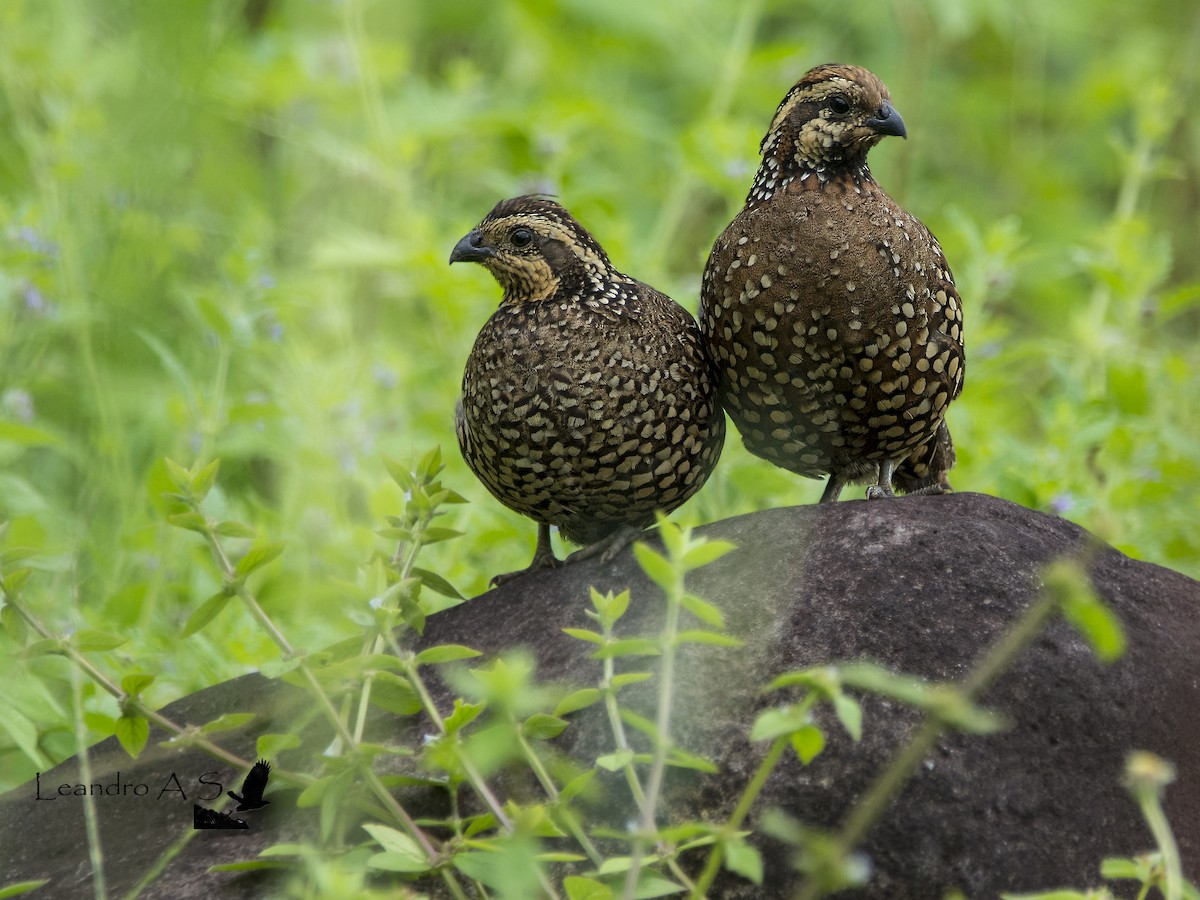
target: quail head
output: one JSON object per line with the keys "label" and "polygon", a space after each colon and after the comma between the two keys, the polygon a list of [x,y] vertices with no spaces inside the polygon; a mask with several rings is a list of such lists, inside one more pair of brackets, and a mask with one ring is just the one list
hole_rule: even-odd
{"label": "quail head", "polygon": [[762,161],[742,209],[713,245],[703,278],[700,325],[718,373],[721,399],[752,453],[806,477],[830,476],[821,502],[835,501],[846,483],[872,480],[867,497],[893,496],[893,485],[912,494],[949,492],[946,472],[954,463],[954,450],[943,417],[963,385],[964,350],[960,299],[940,244],[920,221],[900,207],[874,180],[866,155],[884,136],[906,136],[905,126],[880,78],[863,68],[825,64],[808,71],[784,97],[761,144]]}
{"label": "quail head", "polygon": [[538,523],[537,547],[530,568],[493,579],[494,584],[529,570],[559,565],[551,547],[551,524],[571,541],[585,546],[572,559],[600,553],[609,559],[655,519],[656,511],[670,512],[699,491],[718,461],[724,438],[724,417],[716,399],[715,380],[694,318],[669,297],[616,270],[597,241],[558,203],[531,196],[502,201],[454,247],[450,260],[480,262],[504,289],[500,305],[483,327],[468,357],[456,416],[458,443],[468,466],[501,503]]}

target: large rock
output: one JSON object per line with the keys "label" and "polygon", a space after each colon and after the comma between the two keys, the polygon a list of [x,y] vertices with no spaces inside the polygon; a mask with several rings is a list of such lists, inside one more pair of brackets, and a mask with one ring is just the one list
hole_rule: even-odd
{"label": "large rock", "polygon": [[[745,737],[757,711],[780,699],[759,691],[777,673],[829,662],[864,659],[931,679],[959,679],[1037,596],[1043,566],[1066,555],[1086,564],[1096,589],[1122,620],[1130,646],[1118,663],[1102,666],[1068,624],[1056,619],[983,696],[984,704],[1007,715],[1011,728],[987,737],[947,733],[871,832],[863,848],[875,867],[871,886],[852,895],[871,898],[938,897],[957,887],[969,896],[1097,884],[1100,859],[1151,849],[1150,832],[1120,783],[1124,756],[1132,749],[1147,749],[1175,763],[1179,774],[1165,801],[1190,878],[1200,877],[1200,584],[1163,568],[1131,560],[1069,523],[978,494],[774,509],[713,524],[701,532],[735,542],[740,550],[696,573],[689,587],[725,610],[731,631],[746,640],[742,649],[688,648],[680,659],[673,731],[680,744],[719,763],[720,776],[674,771],[665,797],[668,816],[725,816],[765,750]],[[211,864],[251,857],[264,846],[311,832],[311,815],[294,807],[294,793],[274,789],[272,806],[252,815],[252,831],[191,831],[194,793],[204,772],[230,788],[243,775],[199,752],[158,749],[156,731],[144,756],[133,763],[109,740],[91,750],[93,782],[147,784],[149,795],[97,798],[110,894],[124,892],[177,840],[192,834],[142,897],[260,896],[269,875],[205,874]],[[541,680],[584,686],[596,682],[597,665],[562,627],[592,627],[585,615],[589,585],[604,591],[632,588],[633,604],[621,624],[628,635],[655,632],[664,604],[626,553],[610,564],[590,561],[518,580],[429,620],[422,644],[464,643],[493,654],[521,644],[532,650]],[[757,809],[777,807],[806,823],[833,829],[913,729],[919,717],[906,706],[867,697],[863,741],[852,744],[831,722],[827,752],[805,768],[791,755],[767,785]],[[0,799],[0,868],[8,880],[50,876],[52,897],[92,896],[80,802],[71,796],[42,801],[31,784]],[[222,743],[251,759],[256,735],[285,728],[312,707],[297,689],[249,675],[183,699],[163,711],[176,721],[202,723],[223,712],[258,711],[264,718]],[[769,881],[762,889],[728,876],[713,894],[725,897],[786,896],[798,882],[784,847],[764,839]],[[556,744],[586,762],[613,747],[601,715],[595,707],[576,715]],[[305,744],[276,761],[294,770],[314,771],[328,736],[309,728]],[[379,715],[373,723],[378,734],[415,745],[426,726]],[[592,814],[621,823],[629,814],[624,786],[614,775],[608,806]],[[42,795],[80,780],[74,759],[41,776]],[[630,689],[627,702],[651,710],[655,684]],[[417,808],[434,808],[441,798],[410,793],[403,801]],[[174,773],[188,795],[186,802],[174,791],[153,799]]]}

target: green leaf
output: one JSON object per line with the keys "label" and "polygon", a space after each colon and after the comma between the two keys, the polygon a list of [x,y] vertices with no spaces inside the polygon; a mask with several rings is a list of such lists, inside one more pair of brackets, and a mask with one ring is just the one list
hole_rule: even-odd
{"label": "green leaf", "polygon": [[276,860],[244,860],[236,862],[209,866],[206,871],[207,873],[232,872],[262,871],[270,870],[281,871],[294,869],[294,863]]}
{"label": "green leaf", "polygon": [[301,745],[300,736],[293,734],[264,734],[259,736],[256,741],[256,752],[257,758],[266,759],[272,759],[285,750],[295,749]]}
{"label": "green leaf", "polygon": [[687,611],[711,627],[722,629],[726,626],[724,617],[720,610],[712,604],[693,594],[685,592],[681,598],[681,604]]}
{"label": "green leaf", "polygon": [[188,493],[192,479],[190,471],[168,457],[164,459],[164,463],[169,476],[176,489],[182,492]]}
{"label": "green leaf", "polygon": [[189,511],[168,516],[168,521],[171,525],[203,534],[208,532],[208,522],[200,513]]}
{"label": "green leaf", "polygon": [[630,749],[625,749],[609,754],[602,755],[596,759],[596,765],[608,771],[616,772],[633,761],[634,755],[634,751]]}
{"label": "green leaf", "polygon": [[671,591],[677,579],[677,573],[669,560],[644,543],[638,542],[633,545],[634,555],[643,571],[657,584],[667,591]]}
{"label": "green leaf", "polygon": [[861,704],[854,698],[840,692],[840,690],[831,698],[839,721],[853,740],[857,742],[861,739],[862,731],[862,713]]}
{"label": "green leaf", "polygon": [[[39,750],[38,743],[39,730],[33,721],[16,709],[8,706],[0,718],[0,731],[7,733],[12,740],[30,760],[44,770],[47,765],[46,759]],[[96,730],[105,731],[102,727]]]}
{"label": "green leaf", "polygon": [[733,543],[721,540],[707,540],[690,548],[683,556],[683,564],[690,571],[707,565],[722,557],[737,547]]}
{"label": "green leaf", "polygon": [[423,585],[443,596],[460,600],[465,599],[445,578],[428,570],[414,566],[411,570],[412,575],[418,577]]}
{"label": "green leaf", "polygon": [[189,617],[180,635],[182,638],[186,638],[200,631],[220,613],[232,598],[230,594],[222,591],[211,596],[197,609]]}
{"label": "green leaf", "polygon": [[603,876],[607,876],[627,872],[632,865],[632,858],[628,856],[608,857],[597,869],[597,873]]}
{"label": "green leaf", "polygon": [[793,734],[810,723],[810,714],[804,707],[796,705],[787,705],[765,710],[757,716],[750,733],[750,741],[772,740],[778,737]]}
{"label": "green leaf", "polygon": [[420,536],[422,544],[426,545],[430,545],[462,536],[463,532],[444,527],[432,527],[427,527],[421,532]]}
{"label": "green leaf", "polygon": [[61,640],[52,638],[38,640],[29,644],[22,649],[22,655],[28,658],[32,658],[43,655],[58,653],[62,651],[63,646]]}
{"label": "green leaf", "polygon": [[613,900],[614,896],[613,890],[602,882],[579,876],[567,876],[563,881],[563,887],[567,894],[568,900]]}
{"label": "green leaf", "polygon": [[573,778],[564,785],[560,791],[560,798],[563,803],[568,802],[575,797],[582,793],[592,782],[596,776],[596,769],[588,769],[579,775]]}
{"label": "green leaf", "polygon": [[730,647],[741,647],[744,642],[740,639],[727,634],[699,629],[692,629],[679,632],[676,638],[676,644],[690,643]]}
{"label": "green leaf", "polygon": [[[546,852],[538,853],[536,859],[540,862],[548,862],[552,863],[565,862],[579,862],[587,860],[588,856],[575,853],[559,852]],[[554,836],[563,836],[561,833]]]}
{"label": "green leaf", "polygon": [[320,799],[318,820],[320,840],[323,842],[331,840],[334,831],[343,820],[342,812],[349,804],[358,775],[353,769],[347,769],[335,775]]}
{"label": "green leaf", "polygon": [[684,553],[690,541],[690,529],[686,532],[678,525],[669,521],[661,513],[656,516],[658,525],[659,536],[670,558],[679,559]]}
{"label": "green leaf", "polygon": [[684,890],[683,886],[649,869],[642,869],[639,873],[633,896],[637,900],[650,900],[654,898],[680,893]]}
{"label": "green leaf", "polygon": [[[0,607],[0,625],[16,645],[23,645],[28,638],[28,627],[25,621],[12,605],[8,603]],[[10,598],[15,594],[6,591]]]}
{"label": "green leaf", "polygon": [[137,759],[147,743],[149,732],[149,722],[144,716],[138,716],[122,715],[117,722],[115,733],[122,746],[131,757]]}
{"label": "green leaf", "polygon": [[444,724],[448,734],[453,734],[463,729],[482,713],[487,705],[482,703],[477,704],[467,703],[457,697],[454,702],[454,709],[450,716],[444,718]]}
{"label": "green leaf", "polygon": [[605,639],[601,634],[586,629],[570,628],[563,628],[562,631],[570,636],[595,644],[603,644]]}
{"label": "green leaf", "polygon": [[817,691],[821,696],[827,696],[832,692],[840,689],[840,675],[838,670],[828,666],[824,666],[788,672],[776,677],[768,686],[768,690],[779,690],[790,687],[801,686]]}
{"label": "green leaf", "polygon": [[72,644],[81,652],[104,651],[113,649],[126,643],[127,639],[113,634],[92,629],[83,629],[75,633],[71,640]]}
{"label": "green leaf", "polygon": [[420,652],[416,657],[417,665],[435,665],[482,656],[481,652],[468,647],[459,645],[448,644],[432,647]]}
{"label": "green leaf", "polygon": [[381,671],[376,674],[369,701],[374,705],[396,715],[405,716],[414,715],[422,710],[421,700],[407,679],[392,672]]}
{"label": "green leaf", "polygon": [[[50,879],[42,879],[38,880],[30,880],[12,883],[0,888],[0,900],[6,900],[9,898],[33,891],[49,883]],[[607,898],[597,897],[587,897],[586,900],[607,900]],[[578,899],[572,896],[572,900]],[[607,896],[611,897],[611,893]]]}
{"label": "green leaf", "polygon": [[238,561],[235,571],[236,577],[242,578],[273,561],[282,553],[285,547],[285,543],[280,541],[272,541],[255,545]]}
{"label": "green leaf", "polygon": [[1123,655],[1126,643],[1124,633],[1117,618],[1095,593],[1090,577],[1080,564],[1074,561],[1059,561],[1048,567],[1044,575],[1046,589],[1057,596],[1064,616],[1081,634],[1088,641],[1097,657],[1103,662],[1110,663]]}
{"label": "green leaf", "polygon": [[387,457],[383,457],[383,462],[389,474],[395,483],[404,491],[411,491],[415,486],[415,481],[413,476],[406,467],[394,460]]}
{"label": "green leaf", "polygon": [[216,534],[226,537],[244,539],[251,539],[255,537],[256,532],[248,526],[236,521],[224,521],[215,525],[213,530]]}
{"label": "green leaf", "polygon": [[150,685],[155,681],[156,676],[144,673],[132,673],[122,678],[120,684],[123,691],[126,695],[137,697]]}
{"label": "green leaf", "polygon": [[915,676],[905,675],[893,672],[881,666],[869,663],[852,663],[839,667],[840,680],[845,685],[896,699],[920,708],[928,708],[934,700],[932,696],[934,692],[944,687]]}
{"label": "green leaf", "polygon": [[602,699],[602,693],[596,688],[587,688],[575,691],[560,700],[554,710],[554,716],[562,716],[590,706]]}
{"label": "green leaf", "polygon": [[441,455],[440,446],[435,446],[425,454],[418,463],[416,473],[419,477],[423,477],[426,484],[430,481],[440,472],[443,467],[441,459]]}
{"label": "green leaf", "polygon": [[0,441],[26,446],[57,446],[62,444],[62,438],[46,430],[14,422],[0,422]]}
{"label": "green leaf", "polygon": [[1094,595],[1086,598],[1077,595],[1069,598],[1063,605],[1063,614],[1089,643],[1096,656],[1104,663],[1110,663],[1120,658],[1126,649],[1126,638],[1120,622],[1112,611]]}
{"label": "green leaf", "polygon": [[628,589],[614,595],[610,592],[602,596],[594,587],[589,589],[591,602],[600,615],[600,621],[611,628],[626,612],[630,601],[630,593]]}
{"label": "green leaf", "polygon": [[534,740],[546,740],[555,738],[569,725],[566,721],[558,717],[541,713],[532,715],[522,724],[522,733]]}
{"label": "green leaf", "polygon": [[404,872],[423,872],[430,868],[430,860],[419,844],[414,839],[402,832],[384,825],[371,823],[361,826],[385,849],[384,853],[376,854],[368,860],[368,867],[387,871]]}
{"label": "green leaf", "polygon": [[220,463],[220,459],[214,459],[202,467],[190,481],[189,490],[193,497],[195,502],[199,503],[206,497],[215,482]]}
{"label": "green leaf", "polygon": [[825,746],[825,738],[823,733],[816,725],[807,724],[792,734],[790,740],[793,748],[804,765],[808,765],[822,752]]}
{"label": "green leaf", "polygon": [[308,855],[310,848],[303,844],[281,842],[265,848],[258,853],[259,857],[271,858],[275,857],[294,858],[301,858]]}
{"label": "green leaf", "polygon": [[647,735],[655,739],[658,737],[658,729],[655,722],[627,708],[621,708],[619,711],[619,716],[625,723]]}
{"label": "green leaf", "polygon": [[472,817],[467,821],[467,825],[464,831],[464,836],[469,839],[482,832],[494,829],[498,827],[498,823],[494,814],[489,812]]}
{"label": "green leaf", "polygon": [[632,684],[643,682],[652,678],[654,674],[645,672],[631,672],[618,674],[613,676],[610,683],[614,689],[617,689]]}
{"label": "green leaf", "polygon": [[717,766],[705,758],[678,747],[671,747],[668,752],[666,758],[666,764],[676,768],[682,768],[705,772],[711,774],[715,774],[720,770]]}
{"label": "green leaf", "polygon": [[431,867],[430,863],[422,858],[418,859],[408,855],[392,852],[383,852],[371,855],[366,862],[367,867],[374,870],[407,873],[418,873],[428,871]]}
{"label": "green leaf", "polygon": [[254,713],[227,713],[203,725],[200,730],[202,734],[210,734],[225,731],[238,729],[257,719],[258,715]]}
{"label": "green leaf", "polygon": [[377,534],[383,538],[390,540],[403,541],[412,541],[414,538],[414,533],[411,529],[397,526],[391,526],[375,530]]}
{"label": "green leaf", "polygon": [[20,568],[8,572],[0,582],[3,586],[4,592],[11,598],[17,596],[28,581],[32,574],[31,568]]}
{"label": "green leaf", "polygon": [[724,853],[724,866],[730,871],[757,884],[761,884],[763,877],[763,861],[759,850],[740,838],[728,839],[723,843]]}
{"label": "green leaf", "polygon": [[631,656],[658,656],[661,652],[657,641],[645,638],[629,638],[615,641],[599,648],[591,654],[593,659],[601,659]]}
{"label": "green leaf", "polygon": [[304,809],[312,808],[320,804],[326,792],[335,781],[336,775],[325,775],[307,785],[296,799],[297,808]]}
{"label": "green leaf", "polygon": [[924,705],[931,713],[947,725],[965,733],[988,734],[1001,730],[1005,727],[1005,719],[997,714],[973,704],[955,688],[940,687],[929,695],[929,701]]}

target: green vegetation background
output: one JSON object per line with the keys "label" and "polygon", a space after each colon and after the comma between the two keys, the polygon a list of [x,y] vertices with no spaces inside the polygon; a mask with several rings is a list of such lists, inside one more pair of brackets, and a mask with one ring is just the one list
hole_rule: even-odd
{"label": "green vegetation background", "polygon": [[[530,190],[554,193],[596,234],[620,268],[663,289],[694,311],[707,248],[741,203],[757,163],[757,144],[779,100],[801,72],[821,61],[859,62],[883,76],[911,138],[885,142],[871,157],[878,180],[940,237],[962,288],[968,332],[967,388],[949,415],[960,458],[954,485],[1067,516],[1132,555],[1200,576],[1200,106],[1197,102],[1200,14],[1192,2],[894,0],[890,3],[573,0],[529,2],[5,0],[0,10],[0,519],[9,521],[0,549],[35,551],[24,600],[57,629],[106,628],[130,639],[102,661],[109,672],[157,674],[147,699],[158,703],[251,669],[277,652],[236,605],[194,638],[177,638],[190,611],[219,588],[198,537],[164,522],[165,458],[223,460],[211,514],[245,521],[288,548],[255,588],[296,645],[318,648],[356,630],[348,614],[370,600],[363,566],[385,543],[374,532],[402,502],[380,461],[444,447],[447,484],[472,500],[444,522],[467,536],[432,547],[423,562],[472,596],[491,574],[527,563],[535,529],[491,500],[458,458],[452,420],[463,360],[500,292],[482,268],[446,266],[450,247],[501,198]],[[0,635],[0,784],[13,784],[73,750],[64,659],[22,660],[12,639]],[[675,519],[694,524],[777,505],[815,502],[821,488],[750,457],[732,435],[715,478]],[[101,735],[117,709],[108,697],[89,694],[89,720]]]}

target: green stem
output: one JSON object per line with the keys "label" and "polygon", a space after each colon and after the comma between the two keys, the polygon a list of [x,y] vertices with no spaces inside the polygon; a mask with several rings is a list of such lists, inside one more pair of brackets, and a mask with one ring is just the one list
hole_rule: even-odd
{"label": "green stem", "polygon": [[1141,789],[1135,792],[1147,824],[1150,828],[1161,855],[1166,884],[1163,893],[1166,900],[1180,900],[1182,894],[1183,878],[1180,854],[1170,826],[1162,807],[1157,791],[1150,789]]}
{"label": "green stem", "polygon": [[[418,671],[418,666],[412,654],[393,644],[393,649],[400,662],[402,671],[417,695],[423,711],[434,725],[439,734],[443,737],[447,736],[444,720]],[[481,775],[464,755],[459,753],[457,757],[467,781],[504,830],[511,834],[514,829],[513,823]]]}
{"label": "green stem", "polygon": [[[605,708],[615,740],[618,751],[632,751],[620,716],[616,693],[612,686],[615,669],[613,657],[606,657],[603,662],[604,668],[603,680],[600,687],[604,695]],[[636,804],[641,808],[645,805],[645,794],[633,763],[629,761],[622,768],[623,773]],[[610,625],[605,625],[605,637],[607,642],[611,642],[615,639]]]}
{"label": "green stem", "polygon": [[[423,519],[414,524],[414,539],[410,542],[400,542],[391,562],[401,581],[410,577],[412,569],[422,545],[421,535],[427,522]],[[356,741],[361,740],[365,727],[375,675],[371,672],[365,676],[359,699],[359,703],[355,721],[354,736]],[[376,634],[369,642],[369,646],[364,648],[364,652],[374,655],[380,653],[388,643],[388,638],[381,634]]]}
{"label": "green stem", "polygon": [[[258,603],[243,581],[236,578],[236,570],[229,560],[211,528],[206,528],[204,534],[221,571],[227,582],[236,585],[235,593],[286,656],[294,659],[297,654],[285,637]],[[366,764],[360,769],[373,793],[410,836],[420,844],[432,867],[438,864],[439,852],[429,838],[391,794],[370,765]],[[356,748],[358,743],[306,662],[302,659],[298,668],[319,708],[339,738],[347,748]]]}
{"label": "green stem", "polygon": [[454,875],[451,871],[444,869],[441,872],[443,880],[456,900],[469,900],[468,896],[464,891]]}
{"label": "green stem", "polygon": [[514,720],[511,724],[515,731],[523,757],[534,773],[563,822],[594,865],[598,867],[603,863],[604,859],[586,833],[572,811],[565,805],[561,803],[561,795],[544,765],[520,730],[520,724]]}
{"label": "green stem", "polygon": [[[90,793],[84,797],[83,806],[89,863],[92,871],[93,892],[96,900],[107,900],[107,891],[104,873],[104,860],[97,814],[94,799]],[[83,715],[82,687],[79,668],[71,667],[72,704],[75,712],[74,723],[77,744],[81,748],[78,756],[80,776],[83,784],[90,784],[92,780],[90,761],[87,744],[87,728]]]}
{"label": "green stem", "polygon": [[[253,763],[233,754],[203,737],[188,730],[142,704],[139,699],[126,693],[93,663],[67,640],[60,640],[61,651],[72,663],[74,667],[84,673],[103,690],[111,695],[124,707],[129,707],[162,729],[178,737],[186,737],[189,744],[199,747],[214,756],[240,769],[248,769]],[[53,632],[23,605],[10,595],[5,595],[5,603],[13,608],[29,627],[44,639],[53,640],[57,639]]]}
{"label": "green stem", "polygon": [[[743,794],[731,817],[722,830],[731,837],[741,826],[769,777],[778,764],[790,742],[790,734],[775,738]],[[724,855],[723,842],[718,841],[713,847],[704,869],[690,892],[689,897],[695,900],[705,897],[719,871]]]}
{"label": "green stem", "polygon": [[[243,580],[237,578],[235,566],[231,563],[212,528],[206,525],[203,534],[212,554],[227,584],[234,586],[234,592],[248,609],[252,616],[264,629],[288,659],[295,657],[296,653],[286,638],[269,617],[246,587]],[[198,504],[192,503],[192,510],[202,516]]]}
{"label": "green stem", "polygon": [[624,887],[623,898],[633,900],[639,874],[649,838],[656,831],[657,811],[665,773],[667,756],[671,746],[670,719],[674,693],[674,669],[684,586],[682,569],[676,560],[671,560],[678,568],[667,593],[667,609],[666,620],[660,640],[662,651],[660,667],[660,685],[656,715],[653,759],[647,785],[645,801],[642,805],[638,831]]}

